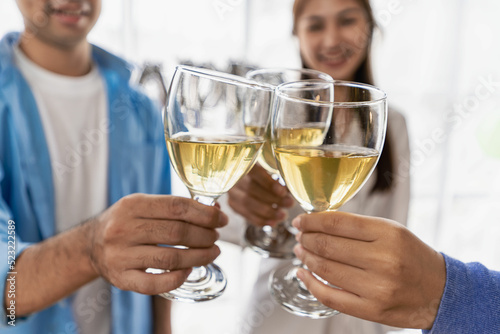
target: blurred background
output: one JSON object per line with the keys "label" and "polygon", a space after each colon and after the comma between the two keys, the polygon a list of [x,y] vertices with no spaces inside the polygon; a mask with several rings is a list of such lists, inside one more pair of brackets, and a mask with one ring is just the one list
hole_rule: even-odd
{"label": "blurred background", "polygon": [[[406,117],[410,133],[412,154],[410,175],[396,175],[412,178],[409,228],[431,246],[463,261],[480,261],[493,269],[500,270],[500,44],[498,37],[500,33],[500,2],[496,0],[373,0],[372,4],[379,27],[375,38],[374,65],[376,85],[388,92],[390,106],[402,112]],[[90,37],[91,41],[110,50],[132,62],[136,67],[137,81],[146,63],[160,71],[167,86],[176,64],[184,63],[207,66],[226,71],[244,70],[248,67],[300,67],[298,45],[292,34],[292,0],[104,0],[102,16]],[[238,315],[250,293],[259,256],[228,243],[221,243],[223,253],[218,261],[228,274],[230,282],[226,294],[217,300],[203,305],[175,305],[173,318],[175,333],[236,333],[241,319]],[[14,0],[1,0],[0,15],[0,35],[23,27]],[[176,181],[175,192],[187,196],[186,190]],[[144,86],[152,92],[155,84],[148,83]]]}

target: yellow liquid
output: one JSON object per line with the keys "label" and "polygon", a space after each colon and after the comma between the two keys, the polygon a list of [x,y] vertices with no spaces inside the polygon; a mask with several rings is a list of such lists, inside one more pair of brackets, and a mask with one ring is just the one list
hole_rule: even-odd
{"label": "yellow liquid", "polygon": [[244,175],[251,169],[263,144],[263,140],[257,140],[245,136],[201,137],[180,133],[166,140],[166,142],[173,166],[180,178],[192,193],[215,198],[226,192]]}
{"label": "yellow liquid", "polygon": [[331,211],[337,209],[352,197],[364,183],[374,168],[378,158],[379,152],[372,149],[331,145],[330,146],[314,147],[288,146],[276,148],[275,152],[281,174],[292,194],[306,211],[311,212]]}
{"label": "yellow liquid", "polygon": [[[279,172],[271,145],[271,137],[270,128],[269,126],[265,134],[265,141],[261,153],[258,157],[258,162],[268,173],[273,174],[279,174]],[[245,129],[247,135],[251,136],[255,136],[256,133],[261,134],[263,133],[263,127],[247,126]]]}
{"label": "yellow liquid", "polygon": [[298,128],[289,128],[279,129],[277,133],[277,146],[306,146],[310,147],[322,145],[324,138],[324,134],[326,130],[324,124],[320,123],[310,123],[308,124],[304,124],[304,127]]}
{"label": "yellow liquid", "polygon": [[[324,139],[325,126],[321,123],[310,123],[305,125],[305,127],[299,128],[287,128],[278,130],[278,141],[281,146],[286,145],[309,146],[318,146],[322,144]],[[270,127],[266,130],[265,142],[262,151],[258,158],[259,164],[271,174],[279,174],[278,168],[271,144],[271,138]],[[262,128],[247,126],[246,131],[247,135],[253,136],[257,133],[262,133]]]}

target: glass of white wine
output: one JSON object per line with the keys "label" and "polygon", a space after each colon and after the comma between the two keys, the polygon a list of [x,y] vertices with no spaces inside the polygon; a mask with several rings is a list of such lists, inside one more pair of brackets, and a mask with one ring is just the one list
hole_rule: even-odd
{"label": "glass of white wine", "polygon": [[[293,252],[293,248],[296,243],[295,236],[296,231],[288,221],[284,221],[274,226],[269,226],[259,227],[248,223],[245,233],[245,241],[248,246],[255,251],[265,257],[269,257],[287,259],[295,257]],[[292,82],[303,80],[315,80],[329,82],[333,82],[332,77],[325,73],[310,69],[269,68],[250,71],[245,75],[249,79],[276,87],[283,83]],[[266,140],[261,153],[258,158],[258,162],[275,180],[279,180],[282,185],[285,185],[280,175],[271,146],[271,128],[269,126],[266,132]],[[316,123],[317,131],[308,130],[308,133],[301,137],[301,141],[310,141],[313,143],[318,140],[322,140],[322,132],[324,125]],[[312,121],[310,125],[311,130],[315,126]]]}
{"label": "glass of white wine", "polygon": [[[269,106],[272,100],[273,88],[252,81],[245,78],[205,69],[187,66],[178,66],[171,81],[167,106],[163,114],[166,144],[174,170],[187,187],[193,199],[206,205],[214,205],[217,199],[226,192],[244,175],[252,168],[264,143],[265,131],[270,119]],[[168,299],[196,302],[214,299],[224,292],[227,281],[221,269],[215,263],[207,266],[195,267],[183,285],[177,289],[160,295]],[[247,133],[248,126],[256,129],[251,135]],[[197,96],[205,97],[200,100]]]}
{"label": "glass of white wine", "polygon": [[[357,193],[371,174],[377,163],[385,138],[387,119],[387,103],[386,94],[378,88],[365,84],[341,81],[336,81],[332,84],[314,81],[306,82],[284,83],[276,88],[274,98],[272,124],[272,145],[279,170],[293,196],[307,213],[337,210]],[[301,265],[298,259],[293,265],[278,269],[271,275],[269,283],[272,297],[288,311],[298,315],[314,318],[322,318],[334,315],[338,312],[321,304],[306,288],[304,284],[296,277],[296,271]],[[311,122],[325,124],[322,141],[315,143],[301,141],[300,137],[309,131],[318,131],[314,129],[309,129]],[[327,282],[316,276],[326,284]]]}

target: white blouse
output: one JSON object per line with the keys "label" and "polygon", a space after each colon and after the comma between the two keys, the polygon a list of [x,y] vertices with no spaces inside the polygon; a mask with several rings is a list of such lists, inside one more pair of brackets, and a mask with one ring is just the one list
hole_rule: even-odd
{"label": "white blouse", "polygon": [[[246,311],[242,316],[243,320],[239,332],[247,334],[292,334],[296,333],[333,334],[354,334],[365,333],[374,334],[385,333],[394,329],[389,327],[341,314],[329,318],[316,320],[294,315],[286,311],[273,301],[268,289],[269,276],[277,267],[290,265],[291,260],[269,259],[261,258],[258,277],[253,287],[252,296]],[[407,221],[410,195],[410,154],[408,133],[404,117],[398,112],[390,110],[388,119],[389,129],[387,140],[391,140],[394,166],[393,185],[390,191],[370,193],[372,187],[376,177],[374,173],[356,196],[343,206],[340,210],[365,215],[382,217],[394,220],[406,225]],[[221,239],[241,245],[245,223],[243,218],[230,209],[225,195],[220,201],[222,208],[230,217],[230,225],[221,230]],[[297,205],[288,211],[290,219],[304,211]],[[258,315],[259,321],[255,321]]]}

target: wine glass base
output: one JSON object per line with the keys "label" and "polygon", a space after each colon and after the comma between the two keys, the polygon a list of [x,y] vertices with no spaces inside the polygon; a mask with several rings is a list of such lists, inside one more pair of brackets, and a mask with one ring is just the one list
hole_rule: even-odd
{"label": "wine glass base", "polygon": [[266,232],[264,228],[259,227],[249,224],[245,232],[245,241],[247,246],[265,258],[293,259],[295,256],[292,250],[297,242],[295,239],[295,235],[291,234],[283,224],[277,226],[278,230],[275,237]]}
{"label": "wine glass base", "polygon": [[328,307],[319,302],[306,288],[304,284],[297,278],[296,273],[300,266],[295,265],[278,269],[270,276],[269,285],[269,289],[272,296],[278,304],[279,304],[287,311],[296,315],[303,316],[315,319],[326,318],[338,314],[339,312]]}
{"label": "wine glass base", "polygon": [[193,271],[183,285],[176,289],[169,292],[158,294],[167,299],[194,303],[206,301],[214,299],[220,296],[226,288],[227,280],[220,267],[212,263],[206,266],[194,268]]}

